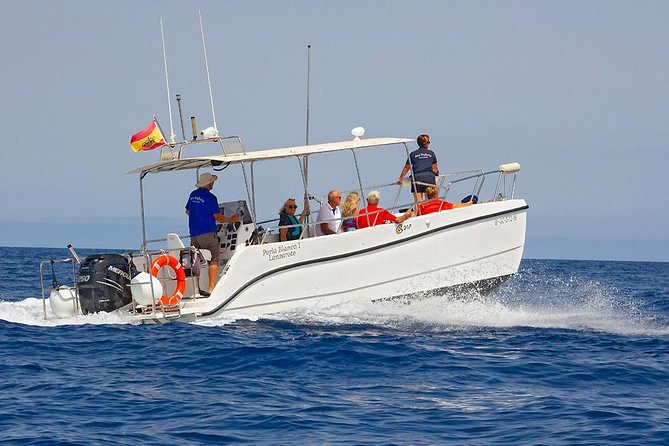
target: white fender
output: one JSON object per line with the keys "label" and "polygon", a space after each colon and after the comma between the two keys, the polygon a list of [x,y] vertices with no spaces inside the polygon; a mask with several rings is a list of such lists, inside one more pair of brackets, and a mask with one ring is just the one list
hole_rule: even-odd
{"label": "white fender", "polygon": [[[163,293],[163,288],[161,283],[157,278],[146,272],[141,272],[132,279],[130,284],[132,296],[136,303],[144,306],[151,305],[155,302],[159,302]],[[153,296],[152,294],[151,283],[153,283]]]}
{"label": "white fender", "polygon": [[67,318],[77,316],[77,310],[76,293],[75,289],[65,286],[61,286],[57,289],[53,289],[50,294],[49,302],[52,310],[55,315],[60,318]]}

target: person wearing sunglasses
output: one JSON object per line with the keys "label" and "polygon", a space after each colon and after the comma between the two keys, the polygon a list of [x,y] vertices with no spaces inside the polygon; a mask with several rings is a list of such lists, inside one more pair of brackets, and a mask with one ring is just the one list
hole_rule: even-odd
{"label": "person wearing sunglasses", "polygon": [[[424,194],[427,187],[436,184],[436,178],[439,174],[439,169],[436,155],[433,151],[429,149],[430,141],[430,137],[426,134],[422,134],[417,137],[417,143],[419,147],[416,151],[411,152],[400,174],[397,184],[401,184],[406,174],[412,169],[413,175],[413,180],[411,183],[411,191],[414,195],[415,204],[424,200]],[[413,184],[417,182],[420,183],[428,183],[426,184]]]}
{"label": "person wearing sunglasses", "polygon": [[300,238],[303,228],[299,225],[304,224],[305,219],[309,212],[308,206],[306,206],[300,215],[299,219],[295,216],[297,208],[296,202],[294,198],[288,198],[283,205],[279,212],[280,217],[279,222],[279,232],[281,241],[296,240]]}

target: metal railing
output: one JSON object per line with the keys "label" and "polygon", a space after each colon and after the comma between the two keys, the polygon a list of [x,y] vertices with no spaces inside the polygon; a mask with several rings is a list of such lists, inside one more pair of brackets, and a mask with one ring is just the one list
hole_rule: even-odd
{"label": "metal railing", "polygon": [[[54,265],[58,263],[72,263],[72,286],[76,291],[76,272],[75,268],[76,260],[72,258],[66,258],[62,259],[52,259],[40,261],[39,272],[40,270],[40,282],[42,297],[44,319],[46,320],[47,318],[46,300],[44,280],[44,264],[50,264],[52,268],[52,286],[54,290],[59,288],[55,275]],[[80,312],[79,300],[77,295],[77,298],[73,300],[74,309],[76,313]]]}
{"label": "metal railing", "polygon": [[[181,305],[165,305],[160,302],[160,299],[156,300],[153,280],[147,283],[150,285],[152,300],[152,304],[148,306],[140,306],[133,298],[132,303],[132,314],[151,314],[162,313],[165,318],[178,318],[181,314]],[[159,250],[135,252],[128,253],[129,263],[129,267],[148,273],[152,275],[152,266],[157,258],[164,255],[170,255],[170,249],[161,249]],[[190,299],[198,297],[199,293],[199,276],[192,274],[192,264],[191,266],[191,274],[186,280],[190,280],[193,294],[189,295],[184,295],[182,299]],[[178,248],[180,254],[185,250],[189,250],[192,257],[199,249],[192,247]],[[172,277],[168,271],[166,280],[177,280],[176,276]],[[138,265],[135,259],[142,259],[143,263]],[[159,240],[154,241],[164,241],[167,239]],[[176,259],[181,262],[180,258]]]}
{"label": "metal railing", "polygon": [[[479,202],[498,201],[513,198],[515,191],[516,172],[514,172],[510,196],[507,194],[506,173],[498,169],[490,171],[476,170],[450,173],[437,177],[437,184],[414,181],[415,185],[434,186],[440,188],[439,197],[445,200],[454,185],[474,180],[468,199],[475,197]],[[281,229],[289,229],[301,226],[302,231],[298,240],[304,239],[309,230],[322,223],[329,223],[344,220],[341,218],[301,224],[277,226],[266,228],[258,227],[261,244],[276,242],[276,237]],[[409,185],[411,181],[405,181],[399,186],[392,205],[379,211],[367,214],[371,216],[385,210],[392,212],[398,211],[402,212],[414,206],[414,202],[400,203],[401,191]],[[479,198],[487,177],[495,174],[499,175],[496,186],[492,195],[489,199],[482,200]],[[365,187],[362,190],[361,202],[364,199],[364,194],[369,191],[385,189],[396,186],[396,182]],[[278,222],[278,218],[258,222],[262,224]],[[352,191],[361,192],[358,188],[342,192],[342,196]],[[457,177],[454,179],[447,181],[448,177]],[[416,204],[424,203],[425,200]]]}

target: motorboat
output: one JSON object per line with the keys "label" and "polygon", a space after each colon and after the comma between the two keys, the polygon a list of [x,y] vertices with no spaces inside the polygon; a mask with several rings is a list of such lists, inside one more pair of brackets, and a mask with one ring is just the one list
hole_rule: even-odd
{"label": "motorboat", "polygon": [[[452,197],[457,187],[468,192],[466,199],[477,201],[474,205],[422,215],[414,215],[399,224],[390,223],[327,236],[315,236],[315,209],[305,223],[299,240],[279,241],[278,220],[259,221],[257,183],[267,180],[254,174],[258,165],[293,158],[299,165],[305,199],[311,196],[309,161],[328,154],[347,152],[352,165],[338,167],[354,171],[357,184],[349,189],[357,191],[363,199],[371,189],[383,189],[386,197],[395,195],[395,200],[384,207],[397,215],[416,205],[411,198],[403,203],[401,197],[408,195],[409,178],[400,184],[368,185],[359,171],[358,156],[368,150],[399,151],[408,157],[413,139],[391,137],[363,138],[274,149],[247,151],[239,137],[214,134],[162,147],[159,161],[138,168],[128,173],[139,176],[142,242],[138,252],[90,256],[81,261],[74,253],[70,259],[74,283],[72,287],[54,286],[49,299],[54,314],[64,316],[101,311],[122,311],[134,322],[157,323],[175,320],[186,322],[232,314],[255,316],[306,308],[326,308],[354,301],[372,301],[382,305],[388,300],[470,289],[488,292],[518,272],[524,248],[528,203],[514,196],[519,163],[506,163],[488,171],[480,170],[445,174],[436,178],[441,198],[459,202],[462,196]],[[192,247],[188,234],[170,233],[159,239],[148,239],[145,215],[145,182],[154,177],[170,175],[182,171],[192,171],[195,179],[202,172],[210,170],[223,177],[235,165],[243,173],[245,196],[233,201],[218,203],[222,213],[240,215],[237,223],[219,225],[220,257],[216,284],[209,296],[201,291],[209,286],[207,262],[212,254]],[[215,154],[204,156],[186,156],[192,146],[206,143],[216,148]],[[43,285],[44,311],[47,318],[46,289]]]}

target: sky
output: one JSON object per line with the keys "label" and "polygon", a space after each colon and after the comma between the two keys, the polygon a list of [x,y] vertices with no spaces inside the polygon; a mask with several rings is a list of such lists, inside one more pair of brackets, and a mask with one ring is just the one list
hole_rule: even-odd
{"label": "sky", "polygon": [[[0,132],[5,138],[0,154],[2,202],[0,217],[0,246],[66,246],[137,249],[141,242],[138,177],[125,172],[157,160],[158,152],[133,153],[128,144],[130,135],[147,126],[155,113],[163,128],[170,128],[160,34],[160,18],[164,24],[175,133],[181,135],[174,94],[182,94],[185,118],[195,115],[200,129],[213,124],[197,12],[202,10],[217,125],[222,134],[241,136],[247,151],[304,144],[305,139],[307,45],[311,45],[310,143],[349,140],[352,127],[365,126],[367,137],[407,137],[429,133],[442,171],[493,170],[501,163],[521,163],[515,194],[529,203],[525,258],[669,261],[669,201],[666,182],[669,149],[669,2],[663,1],[280,1],[0,1]],[[151,178],[146,183],[148,238],[161,238],[168,232],[188,234],[183,205],[195,182],[194,173],[180,173],[168,178]],[[296,165],[289,162],[258,168],[259,217],[273,218],[285,197],[301,196]],[[350,159],[326,157],[314,163],[311,180],[314,196],[333,188],[353,187]],[[371,151],[363,163],[363,177],[371,184],[387,184],[397,179],[406,155]],[[239,172],[227,172],[214,189],[221,202],[245,198]]]}

